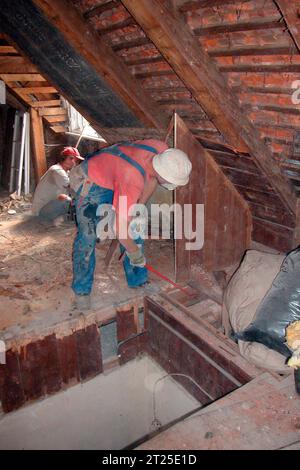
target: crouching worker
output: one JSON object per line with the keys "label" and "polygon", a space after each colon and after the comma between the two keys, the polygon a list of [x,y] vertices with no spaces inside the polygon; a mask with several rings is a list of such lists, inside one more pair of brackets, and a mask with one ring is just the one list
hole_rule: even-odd
{"label": "crouching worker", "polygon": [[69,196],[69,171],[79,162],[84,160],[77,149],[72,147],[65,147],[58,158],[58,162],[54,165],[52,165],[42,177],[36,188],[33,199],[32,211],[33,215],[38,216],[40,221],[53,222],[57,222],[67,215],[72,197]]}
{"label": "crouching worker", "polygon": [[[159,184],[170,190],[188,183],[192,166],[188,156],[178,149],[168,148],[165,143],[157,140],[141,140],[113,145],[97,151],[87,157],[83,163],[70,172],[71,188],[78,192],[75,202],[78,230],[73,249],[73,282],[72,287],[75,294],[77,309],[90,309],[90,293],[92,289],[95,265],[95,247],[97,238],[96,227],[100,221],[99,206],[103,205],[112,204],[115,212],[116,226],[116,236],[127,253],[123,265],[125,270],[134,267],[147,271],[145,267],[146,262],[141,245],[138,241],[128,236],[128,229],[131,219],[128,215],[129,208],[136,204],[145,204]],[[140,278],[140,285],[144,284],[147,279],[144,274]],[[124,230],[120,231],[125,224],[126,228],[124,237]],[[124,198],[126,198],[126,209],[124,209]],[[139,286],[137,281],[135,287]]]}

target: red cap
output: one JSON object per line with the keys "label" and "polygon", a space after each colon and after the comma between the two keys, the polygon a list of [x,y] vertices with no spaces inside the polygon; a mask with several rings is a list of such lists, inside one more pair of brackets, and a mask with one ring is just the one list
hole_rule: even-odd
{"label": "red cap", "polygon": [[77,148],[71,147],[65,147],[61,153],[62,156],[72,156],[80,160],[84,160],[83,156],[82,158]]}

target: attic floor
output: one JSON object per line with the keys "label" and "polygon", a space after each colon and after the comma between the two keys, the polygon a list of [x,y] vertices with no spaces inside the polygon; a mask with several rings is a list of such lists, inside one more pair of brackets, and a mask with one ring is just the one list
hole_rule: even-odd
{"label": "attic floor", "polygon": [[[0,220],[0,299],[1,303],[0,330],[4,335],[10,337],[20,335],[35,323],[40,328],[75,317],[80,314],[73,305],[74,295],[70,287],[72,276],[72,245],[76,230],[74,223],[68,222],[59,227],[39,225],[27,212],[13,216],[3,215]],[[118,260],[117,251],[108,269],[106,269],[103,263],[110,241],[99,244],[96,253],[96,269],[94,285],[92,296],[92,311],[97,311],[126,302],[149,293],[155,292],[167,283],[150,274],[150,285],[143,288],[132,289],[127,287],[122,265]],[[150,240],[146,242],[146,259],[167,276],[173,278],[173,247],[170,241]]]}

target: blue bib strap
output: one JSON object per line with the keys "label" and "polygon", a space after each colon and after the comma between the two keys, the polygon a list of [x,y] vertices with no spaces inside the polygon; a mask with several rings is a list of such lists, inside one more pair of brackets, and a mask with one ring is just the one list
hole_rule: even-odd
{"label": "blue bib strap", "polygon": [[113,148],[111,147],[108,153],[119,157],[126,161],[136,168],[142,175],[145,178],[146,173],[145,172],[144,168],[138,163],[130,157],[124,153],[116,146],[117,147]]}
{"label": "blue bib strap", "polygon": [[[123,144],[126,146],[133,147],[148,151],[153,153],[157,153],[157,149],[153,147],[146,145],[142,144],[138,144],[131,142],[127,142]],[[117,144],[119,145],[123,145],[122,142],[121,144]]]}
{"label": "blue bib strap", "polygon": [[119,146],[123,146],[132,147],[148,151],[153,153],[157,153],[157,149],[153,147],[147,145],[141,144],[137,144],[130,142],[120,142],[122,143],[115,144],[109,147],[102,148],[95,151],[85,156],[86,161],[95,156],[105,152],[105,153],[117,156],[121,158],[129,163],[135,167],[142,175],[145,179],[145,171],[143,167],[138,163],[130,157],[120,150]]}

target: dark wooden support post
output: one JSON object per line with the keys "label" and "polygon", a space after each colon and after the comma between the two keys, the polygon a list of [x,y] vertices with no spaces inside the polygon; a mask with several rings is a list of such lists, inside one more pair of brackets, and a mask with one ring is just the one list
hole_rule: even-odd
{"label": "dark wooden support post", "polygon": [[33,160],[33,164],[35,173],[35,177],[36,183],[38,183],[43,174],[47,171],[47,166],[45,150],[44,143],[44,132],[42,119],[39,114],[37,109],[31,108],[30,112],[31,118],[31,130],[32,142]]}

